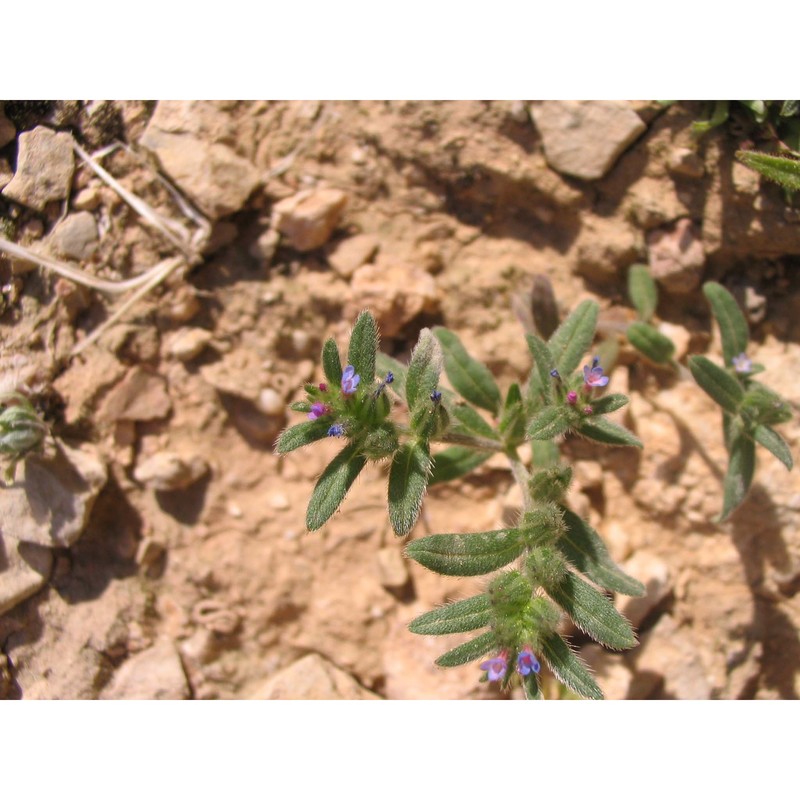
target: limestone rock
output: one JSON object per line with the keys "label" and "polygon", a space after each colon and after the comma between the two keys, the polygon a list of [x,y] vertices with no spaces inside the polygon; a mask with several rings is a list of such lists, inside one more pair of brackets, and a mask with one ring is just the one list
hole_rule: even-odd
{"label": "limestone rock", "polygon": [[16,539],[49,547],[68,547],[79,538],[87,523],[94,501],[107,479],[107,467],[95,453],[86,449],[73,449],[57,440],[54,452],[43,455],[33,454],[24,461],[21,479],[0,492],[0,531],[6,539]]}
{"label": "limestone rock", "polygon": [[690,219],[684,217],[676,222],[674,226],[666,229],[659,229],[648,234],[647,239],[650,270],[653,278],[670,291],[682,294],[691,292],[699,285],[705,261],[705,253],[702,241]]}
{"label": "limestone rock", "polygon": [[623,565],[624,571],[643,583],[646,588],[646,595],[639,597],[630,597],[621,595],[617,596],[617,606],[620,611],[631,623],[634,627],[638,627],[647,617],[672,591],[670,571],[668,564],[661,559],[644,551],[639,551]]}
{"label": "limestone rock", "polygon": [[586,180],[594,180],[603,177],[612,167],[623,151],[646,130],[646,126],[626,101],[545,101],[531,104],[531,114],[535,125],[542,137],[546,159],[551,167],[559,172]]}
{"label": "limestone rock", "polygon": [[101,699],[165,699],[174,700],[189,699],[190,691],[178,652],[171,640],[165,638],[158,641],[151,647],[131,657],[123,663],[101,695]]}
{"label": "limestone rock", "polygon": [[344,278],[349,278],[361,266],[369,262],[378,250],[380,243],[378,237],[370,234],[359,234],[347,238],[338,243],[328,256],[328,262],[335,271]]}
{"label": "limestone rock", "polygon": [[67,133],[57,133],[43,126],[38,126],[31,131],[20,133],[18,140],[18,148],[17,169],[13,179],[3,190],[2,194],[7,198],[41,211],[49,201],[66,199],[74,171],[74,155],[72,147],[72,137]]}
{"label": "limestone rock", "polygon": [[57,224],[49,238],[49,242],[57,254],[64,257],[82,261],[89,259],[97,249],[98,237],[97,225],[92,214],[86,211],[71,214]]}
{"label": "limestone rock", "polygon": [[638,253],[635,231],[627,226],[620,226],[617,221],[593,215],[587,215],[583,224],[576,244],[577,254],[577,271],[585,277],[602,283],[616,280],[620,270],[636,261]]}
{"label": "limestone rock", "polygon": [[622,660],[621,654],[611,653],[595,643],[583,647],[580,652],[580,656],[586,663],[607,700],[622,700],[628,697],[633,678],[633,674],[630,669]]}
{"label": "limestone rock", "polygon": [[166,381],[162,376],[138,366],[128,371],[123,380],[110,391],[100,411],[100,415],[104,420],[116,422],[121,420],[136,421],[145,421],[163,419],[171,412],[171,402],[166,386]]}
{"label": "limestone rock", "polygon": [[169,355],[183,362],[190,361],[196,357],[203,351],[213,338],[210,331],[200,328],[190,328],[186,327],[179,330],[174,334],[168,343],[167,348]]}
{"label": "limestone rock", "polygon": [[387,547],[378,551],[376,558],[380,584],[386,588],[399,589],[403,587],[408,583],[409,577],[407,565],[401,552],[395,547]]}
{"label": "limestone rock", "polygon": [[162,451],[154,454],[140,463],[134,471],[134,478],[138,481],[157,491],[173,491],[186,488],[198,480],[208,472],[208,464],[198,455],[186,456],[174,452]]}
{"label": "limestone rock", "polygon": [[301,252],[307,252],[318,248],[327,242],[340,220],[347,201],[347,195],[339,189],[322,188],[302,191],[277,203],[272,210],[272,226],[285,237],[289,246]]}
{"label": "limestone rock", "polygon": [[286,700],[291,699],[314,700],[374,700],[380,698],[360,685],[353,677],[317,654],[310,654],[282,670],[263,683],[249,698],[259,700]]}
{"label": "limestone rock", "polygon": [[26,542],[13,540],[10,537],[4,541],[0,538],[0,553],[5,553],[0,562],[0,616],[40,590],[45,584],[51,572],[53,559],[51,550]]}
{"label": "limestone rock", "polygon": [[668,165],[669,170],[674,174],[686,177],[698,179],[703,177],[705,173],[705,168],[702,160],[696,152],[688,148],[676,148],[670,153]]}

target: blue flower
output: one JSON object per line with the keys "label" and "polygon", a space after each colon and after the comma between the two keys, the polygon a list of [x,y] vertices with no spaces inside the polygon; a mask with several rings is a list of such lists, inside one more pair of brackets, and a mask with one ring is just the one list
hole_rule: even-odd
{"label": "blue flower", "polygon": [[603,370],[599,365],[599,357],[593,357],[591,368],[588,365],[584,366],[584,381],[587,386],[592,387],[603,387],[607,385],[609,380],[608,376],[603,376]]}
{"label": "blue flower", "polygon": [[393,373],[390,371],[388,371],[384,383],[386,384],[390,384],[394,381],[394,377]]}
{"label": "blue flower", "polygon": [[342,424],[336,423],[329,428],[327,435],[330,436],[340,436],[344,434],[344,428]]}
{"label": "blue flower", "polygon": [[752,368],[752,363],[748,356],[743,352],[733,358],[732,363],[735,371],[740,374],[745,374],[751,372]]}
{"label": "blue flower", "polygon": [[532,672],[536,674],[540,673],[541,665],[529,646],[525,646],[522,651],[518,654],[516,669],[521,676],[526,676]]}
{"label": "blue flower", "polygon": [[355,394],[360,381],[360,376],[355,373],[355,369],[352,365],[348,365],[345,369],[342,376],[341,385],[342,391],[345,396]]}
{"label": "blue flower", "polygon": [[508,665],[505,653],[499,655],[480,664],[480,669],[488,672],[488,681],[499,681],[503,679],[506,673]]}
{"label": "blue flower", "polygon": [[435,404],[438,404],[441,400],[442,396],[441,392],[437,391],[433,391],[430,396],[431,401]]}

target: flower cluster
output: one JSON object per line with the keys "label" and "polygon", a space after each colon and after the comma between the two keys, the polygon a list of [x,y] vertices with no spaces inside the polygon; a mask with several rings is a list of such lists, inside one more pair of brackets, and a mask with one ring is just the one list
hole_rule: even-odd
{"label": "flower cluster", "polygon": [[[483,662],[479,665],[480,669],[487,672],[487,677],[489,681],[501,681],[505,676],[508,669],[508,655],[507,651],[501,651],[498,655],[493,658]],[[540,663],[533,652],[530,646],[526,645],[517,655],[516,671],[523,677],[532,673],[539,674],[541,667]]]}

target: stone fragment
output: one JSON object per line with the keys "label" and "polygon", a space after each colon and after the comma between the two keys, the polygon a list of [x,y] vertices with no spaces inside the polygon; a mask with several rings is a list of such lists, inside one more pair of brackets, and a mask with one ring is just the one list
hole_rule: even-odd
{"label": "stone fragment", "polygon": [[270,416],[281,416],[285,414],[286,410],[286,403],[281,395],[275,390],[271,388],[266,388],[261,391],[256,406],[264,413]]}
{"label": "stone fragment", "polygon": [[254,258],[263,261],[267,266],[271,263],[274,257],[280,242],[280,235],[276,230],[269,228],[258,237],[256,241],[252,244],[249,250],[250,255]]}
{"label": "stone fragment", "polygon": [[646,595],[639,597],[617,596],[616,603],[619,610],[631,623],[635,627],[639,627],[647,617],[672,591],[671,576],[668,564],[661,559],[645,551],[639,551],[626,562],[623,567],[624,571],[638,580],[646,586]]}
{"label": "stone fragment", "polygon": [[386,547],[378,551],[376,558],[380,584],[386,588],[395,589],[399,589],[403,587],[408,583],[409,575],[406,562],[401,552],[395,547]]}
{"label": "stone fragment", "polygon": [[646,130],[646,126],[626,101],[544,101],[532,104],[530,109],[534,124],[542,137],[545,155],[550,166],[558,172],[586,180],[594,180],[602,177],[608,172],[625,149]]}
{"label": "stone fragment", "polygon": [[201,377],[219,392],[245,398],[254,403],[258,402],[263,383],[263,376],[262,359],[255,350],[244,347],[238,347],[214,363],[205,365],[200,368]]}
{"label": "stone fragment", "polygon": [[158,452],[141,462],[134,471],[134,478],[148,487],[157,491],[174,491],[184,489],[198,480],[208,472],[208,464],[198,455],[187,456],[175,452],[164,451]]}
{"label": "stone fragment", "polygon": [[307,252],[318,248],[327,242],[340,220],[347,201],[347,195],[340,190],[331,188],[321,188],[302,191],[277,203],[272,210],[272,226],[285,237],[289,246],[301,252]]}
{"label": "stone fragment", "polygon": [[615,653],[611,653],[595,643],[583,647],[580,652],[580,656],[586,663],[607,700],[619,700],[626,699],[629,693],[633,678],[633,674],[630,669],[622,660],[622,655]]}
{"label": "stone fragment", "polygon": [[680,361],[688,354],[689,346],[691,342],[691,333],[686,327],[666,322],[660,322],[657,330],[672,341],[675,347],[674,360]]}
{"label": "stone fragment", "polygon": [[47,203],[54,200],[61,200],[67,197],[74,170],[74,158],[71,135],[67,133],[57,133],[43,126],[38,126],[31,131],[20,133],[18,141],[17,169],[13,179],[3,190],[2,194],[7,198],[37,210],[43,210]]}
{"label": "stone fragment", "polygon": [[167,351],[170,356],[182,362],[187,362],[197,357],[203,351],[213,338],[210,331],[200,328],[187,328],[180,329],[172,336],[167,345]]}
{"label": "stone fragment", "polygon": [[33,454],[24,460],[22,478],[0,492],[0,531],[6,539],[15,539],[49,547],[67,547],[77,540],[85,528],[93,505],[107,478],[107,467],[94,452],[87,449],[74,449],[57,440],[54,450],[43,455]]}
{"label": "stone fragment", "polygon": [[144,421],[163,419],[170,413],[172,405],[167,389],[166,380],[160,375],[137,365],[128,371],[123,380],[110,391],[101,408],[99,415],[104,421],[115,422],[119,420]]}
{"label": "stone fragment", "polygon": [[587,214],[576,242],[577,261],[576,266],[578,273],[597,282],[607,282],[616,280],[621,270],[636,261],[638,253],[637,240],[635,231],[627,225],[620,225],[619,221]]}
{"label": "stone fragment", "polygon": [[705,261],[705,253],[702,241],[690,219],[684,217],[669,228],[652,231],[647,236],[649,263],[652,277],[670,291],[681,294],[688,293],[696,289],[699,284]]}
{"label": "stone fragment", "polygon": [[4,147],[12,141],[13,141],[16,136],[16,130],[13,124],[5,115],[2,103],[0,103],[0,148]]}
{"label": "stone fragment", "polygon": [[31,543],[15,540],[10,537],[4,540],[0,539],[0,600],[0,616],[40,590],[48,579],[52,569],[53,558],[51,550]]}
{"label": "stone fragment", "polygon": [[288,666],[267,680],[250,695],[249,699],[260,700],[287,700],[291,699],[314,700],[375,700],[380,698],[360,685],[353,677],[319,655],[310,654]]}
{"label": "stone fragment", "polygon": [[668,164],[669,171],[675,174],[692,178],[702,178],[705,173],[705,168],[702,160],[696,152],[688,148],[676,148],[670,154]]}
{"label": "stone fragment", "polygon": [[367,264],[356,270],[352,277],[351,287],[345,312],[345,318],[354,318],[362,308],[370,308],[376,317],[382,335],[390,338],[396,336],[422,312],[435,312],[439,306],[439,295],[434,278],[419,268],[395,260],[387,260],[374,264]]}
{"label": "stone fragment", "polygon": [[190,691],[178,652],[170,639],[165,638],[158,641],[151,647],[132,656],[123,663],[101,694],[101,699],[136,699],[145,700],[156,699],[181,700],[190,698]]}
{"label": "stone fragment", "polygon": [[93,215],[87,211],[81,211],[68,216],[56,225],[49,238],[49,243],[57,255],[81,261],[89,260],[96,250],[98,242],[98,231],[96,222]]}
{"label": "stone fragment", "polygon": [[328,262],[335,271],[344,278],[349,278],[361,266],[369,262],[378,250],[380,243],[378,237],[370,234],[359,234],[347,238],[338,243],[328,255]]}

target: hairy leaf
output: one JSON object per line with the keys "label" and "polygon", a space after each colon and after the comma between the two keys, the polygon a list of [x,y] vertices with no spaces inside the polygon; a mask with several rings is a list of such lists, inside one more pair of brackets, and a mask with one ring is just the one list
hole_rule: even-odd
{"label": "hairy leaf", "polygon": [[603,700],[603,694],[586,667],[570,648],[563,638],[553,631],[543,638],[541,646],[541,655],[557,679],[578,695],[590,699]]}
{"label": "hairy leaf", "polygon": [[525,412],[520,388],[517,383],[512,383],[509,388],[499,424],[499,429],[507,446],[517,446],[525,440],[526,426]]}
{"label": "hairy leaf", "polygon": [[300,423],[285,430],[280,434],[276,446],[276,452],[281,455],[326,437],[331,424],[330,420],[318,419]]}
{"label": "hairy leaf", "polygon": [[420,442],[403,444],[394,455],[390,470],[388,488],[389,517],[394,533],[402,537],[410,532],[417,520],[430,475],[431,462],[427,444]]}
{"label": "hairy leaf", "polygon": [[737,413],[744,397],[744,392],[738,380],[725,370],[703,356],[691,356],[688,361],[690,370],[695,380],[702,389],[725,410],[733,414]]}
{"label": "hairy leaf", "polygon": [[631,345],[649,360],[657,364],[667,364],[675,354],[675,346],[670,339],[648,323],[642,322],[632,322],[628,327],[626,334]]}
{"label": "hairy leaf", "polygon": [[625,428],[602,417],[592,416],[583,419],[577,431],[580,435],[601,443],[610,445],[643,447],[642,442],[632,433]]}
{"label": "hairy leaf", "polygon": [[555,368],[555,362],[549,349],[546,343],[536,336],[531,335],[527,335],[526,339],[534,361],[534,367],[538,381],[537,386],[540,387],[546,401],[551,402],[553,398],[553,385],[554,379],[551,374]]}
{"label": "hairy leaf", "polygon": [[570,375],[578,366],[584,354],[593,342],[599,309],[597,303],[591,300],[585,300],[565,319],[550,339],[548,345],[557,369],[564,376]]}
{"label": "hairy leaf", "polygon": [[606,414],[611,413],[623,407],[628,404],[629,399],[626,395],[620,394],[609,394],[593,400],[591,404],[595,415]]}
{"label": "hairy leaf", "polygon": [[800,160],[750,151],[740,150],[735,153],[738,160],[747,166],[755,170],[768,179],[778,183],[786,189],[792,191],[800,190]]}
{"label": "hairy leaf", "polygon": [[440,635],[471,631],[487,626],[491,619],[491,602],[488,594],[482,594],[449,604],[419,616],[409,624],[409,630],[413,633],[421,635]]}
{"label": "hairy leaf", "polygon": [[485,409],[496,415],[500,409],[501,397],[499,389],[487,367],[470,356],[455,333],[438,326],[433,330],[443,349],[445,371],[452,386],[467,400],[477,406]]}
{"label": "hairy leaf", "polygon": [[519,529],[502,529],[494,531],[466,534],[440,534],[429,536],[410,542],[406,548],[406,555],[429,569],[440,574],[455,576],[471,576],[487,574],[507,565],[521,555],[526,546]]}
{"label": "hairy leaf", "polygon": [[751,485],[755,467],[755,444],[753,440],[747,437],[741,429],[737,429],[732,435],[729,451],[729,463],[723,482],[723,507],[718,521],[724,521],[743,501]]}
{"label": "hairy leaf", "polygon": [[720,329],[721,339],[724,361],[727,366],[732,366],[733,358],[746,351],[749,339],[748,323],[732,294],[720,284],[716,282],[706,282],[703,286],[703,291],[711,307],[713,315]]}
{"label": "hairy leaf", "polygon": [[778,433],[768,426],[764,425],[758,425],[752,432],[753,438],[777,458],[790,471],[793,466],[793,458],[790,450],[787,444],[784,440]]}
{"label": "hairy leaf", "polygon": [[740,408],[740,415],[751,424],[758,424],[771,425],[789,421],[792,417],[792,413],[787,403],[775,392],[768,387],[756,381],[751,380],[745,393]]}
{"label": "hairy leaf", "polygon": [[354,442],[345,447],[328,465],[317,482],[309,502],[306,519],[307,528],[313,532],[323,526],[340,506],[346,494],[366,463],[366,457],[359,452],[358,443]]}
{"label": "hairy leaf", "polygon": [[325,342],[323,346],[321,358],[324,373],[327,380],[332,386],[336,387],[340,386],[343,372],[339,353],[337,345],[333,338],[329,338]]}
{"label": "hairy leaf", "polygon": [[437,339],[428,328],[424,328],[420,333],[418,341],[412,353],[411,360],[406,378],[406,397],[409,408],[412,412],[429,402],[430,396],[437,388],[442,366],[442,353]]}
{"label": "hairy leaf", "polygon": [[379,342],[379,335],[375,319],[371,313],[365,310],[359,314],[351,334],[348,352],[348,363],[354,367],[356,372],[360,377],[362,386],[371,386],[375,377],[376,356]]}
{"label": "hairy leaf", "polygon": [[494,454],[489,451],[485,451],[459,446],[451,446],[433,456],[433,467],[429,485],[445,482],[466,475],[486,461]]}
{"label": "hairy leaf", "polygon": [[452,427],[457,431],[492,439],[499,441],[498,435],[494,428],[472,407],[462,403],[458,403],[450,406],[451,412],[453,416],[457,420],[457,424]]}
{"label": "hairy leaf", "polygon": [[435,663],[439,666],[444,667],[456,667],[476,660],[491,651],[496,647],[496,639],[493,631],[487,631],[476,638],[447,652],[437,659]]}
{"label": "hairy leaf", "polygon": [[560,453],[557,445],[551,440],[541,440],[531,439],[531,456],[532,466],[543,468],[558,464]]}
{"label": "hairy leaf", "polygon": [[632,303],[637,311],[640,319],[644,322],[650,322],[655,312],[658,301],[658,292],[656,284],[651,274],[648,266],[641,264],[635,264],[628,269],[628,293]]}
{"label": "hairy leaf", "polygon": [[531,439],[538,440],[549,440],[567,431],[570,426],[570,420],[566,408],[562,406],[548,406],[543,409],[534,415],[528,428],[528,434]]}

